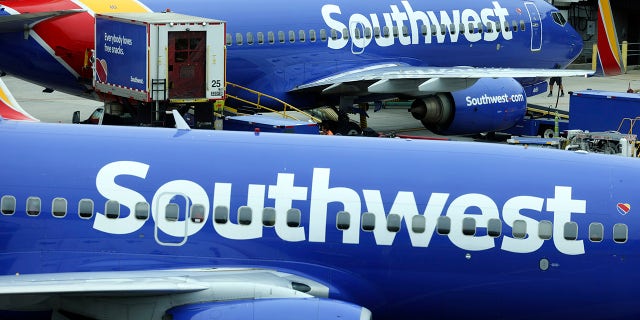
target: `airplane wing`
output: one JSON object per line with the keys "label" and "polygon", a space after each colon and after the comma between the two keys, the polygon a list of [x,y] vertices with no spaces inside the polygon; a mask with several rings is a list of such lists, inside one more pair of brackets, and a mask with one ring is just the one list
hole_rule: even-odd
{"label": "airplane wing", "polygon": [[[35,23],[48,19],[87,11],[80,9],[75,10],[62,10],[46,12],[26,13],[19,13],[8,15],[0,15],[0,33],[15,32],[27,30]],[[0,11],[4,11],[4,8],[0,7]]]}
{"label": "airplane wing", "polygon": [[27,121],[38,121],[38,120],[25,111],[15,99],[3,81],[0,78],[0,117],[5,119]]}
{"label": "airplane wing", "polygon": [[[264,269],[232,268],[189,269],[167,270],[92,272],[61,273],[0,276],[0,310],[12,310],[19,311],[52,309],[51,300],[66,299],[70,309],[83,308],[83,306],[74,306],[74,301],[88,297],[104,302],[110,299],[115,304],[122,298],[132,303],[137,299],[143,300],[153,296],[154,304],[151,308],[163,308],[162,313],[170,306],[205,301],[209,302],[246,299],[269,299],[327,298],[329,288],[312,280],[285,273]],[[150,310],[144,310],[148,316]]]}
{"label": "airplane wing", "polygon": [[440,92],[456,91],[470,87],[480,78],[536,78],[578,76],[587,76],[594,72],[589,70],[514,68],[496,68],[458,67],[418,67],[392,63],[388,63],[360,68],[337,74],[298,86],[291,91],[320,90],[325,94],[368,93],[400,93],[417,96]]}

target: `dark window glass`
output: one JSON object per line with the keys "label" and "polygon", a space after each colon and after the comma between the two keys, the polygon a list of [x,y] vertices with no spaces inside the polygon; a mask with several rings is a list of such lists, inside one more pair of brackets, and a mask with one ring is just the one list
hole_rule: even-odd
{"label": "dark window glass", "polygon": [[149,204],[146,202],[137,202],[134,209],[134,214],[135,218],[140,220],[144,220],[148,219],[150,210]]}
{"label": "dark window glass", "polygon": [[119,218],[120,212],[120,205],[118,201],[112,200],[108,200],[105,204],[105,214],[107,218],[111,219],[115,219]]}
{"label": "dark window glass", "polygon": [[173,203],[168,203],[165,208],[165,217],[167,221],[173,222],[178,221],[179,217],[179,207],[177,204]]}
{"label": "dark window glass", "polygon": [[363,214],[361,218],[361,227],[363,231],[373,231],[375,227],[375,214],[366,212],[368,213],[363,213]]}
{"label": "dark window glass", "polygon": [[445,235],[449,234],[451,227],[451,221],[449,217],[445,216],[439,216],[437,222],[437,233],[441,235]]}
{"label": "dark window glass", "polygon": [[0,203],[0,210],[2,214],[7,215],[11,215],[15,213],[16,207],[16,198],[12,196],[8,196],[6,195],[1,198]]}
{"label": "dark window glass", "polygon": [[272,227],[275,225],[276,219],[276,210],[273,208],[268,207],[263,209],[263,213],[262,217],[263,225],[268,227]]}
{"label": "dark window glass", "polygon": [[489,219],[487,225],[487,233],[490,237],[494,237],[495,238],[500,236],[501,235],[502,225],[502,221],[499,219]]}
{"label": "dark window glass", "polygon": [[345,230],[349,229],[350,225],[350,216],[349,212],[341,211],[337,213],[336,222],[337,228],[340,230]]}
{"label": "dark window glass", "polygon": [[462,227],[462,231],[464,235],[472,236],[475,235],[476,231],[476,223],[475,218],[471,217],[467,217],[463,219]]}
{"label": "dark window glass", "polygon": [[67,203],[66,199],[62,198],[54,198],[52,204],[52,213],[54,217],[56,217],[61,218],[66,216],[67,210]]}
{"label": "dark window glass", "polygon": [[227,207],[223,206],[216,206],[214,210],[214,219],[215,223],[222,224],[224,224],[228,222],[229,216],[229,210]]}
{"label": "dark window glass", "polygon": [[523,220],[515,220],[513,226],[512,230],[512,234],[514,238],[523,239],[526,237],[526,232],[527,234],[526,228],[527,226],[525,221]]}
{"label": "dark window glass", "polygon": [[190,217],[191,221],[195,223],[200,223],[204,222],[205,216],[205,208],[203,205],[199,204],[195,204],[191,206]]}
{"label": "dark window glass", "polygon": [[394,214],[389,214],[387,217],[387,230],[391,232],[399,232],[401,227],[401,221],[402,219],[400,215]]}
{"label": "dark window glass", "polygon": [[92,218],[94,211],[94,204],[92,200],[88,199],[82,199],[79,201],[78,208],[78,215],[82,218],[87,219]]}
{"label": "dark window glass", "polygon": [[576,222],[568,222],[564,224],[564,232],[563,232],[565,240],[575,240],[577,239],[578,231],[578,226]]}
{"label": "dark window glass", "polygon": [[426,218],[422,215],[416,215],[412,217],[412,231],[415,233],[424,233],[426,229]]}
{"label": "dark window glass", "polygon": [[301,210],[292,208],[287,211],[287,225],[290,227],[299,227],[301,223]]}
{"label": "dark window glass", "polygon": [[623,243],[627,242],[628,236],[628,228],[626,224],[623,224],[619,223],[614,225],[613,229],[613,233],[614,241],[617,243]]}
{"label": "dark window glass", "polygon": [[548,240],[552,238],[553,226],[552,222],[546,220],[542,220],[539,224],[538,231],[539,238],[544,240]]}
{"label": "dark window glass", "polygon": [[589,226],[589,237],[590,241],[595,242],[599,242],[603,240],[604,236],[604,228],[603,224],[599,223],[591,223]]}
{"label": "dark window glass", "polygon": [[27,200],[27,214],[31,216],[37,216],[40,214],[41,208],[41,199],[38,197],[29,197]]}
{"label": "dark window glass", "polygon": [[242,225],[250,225],[252,221],[252,210],[250,207],[246,206],[241,206],[238,210],[238,223]]}

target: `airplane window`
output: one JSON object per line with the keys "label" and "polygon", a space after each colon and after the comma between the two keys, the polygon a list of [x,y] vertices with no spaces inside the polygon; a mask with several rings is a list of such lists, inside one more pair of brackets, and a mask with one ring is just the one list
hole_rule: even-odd
{"label": "airplane window", "polygon": [[257,38],[258,44],[264,44],[264,33],[260,32],[257,33]]}
{"label": "airplane window", "polygon": [[139,202],[135,204],[134,211],[134,215],[136,219],[140,220],[144,220],[148,219],[150,210],[149,204],[146,202]]}
{"label": "airplane window", "polygon": [[288,33],[289,35],[289,41],[290,43],[294,43],[295,41],[295,32],[290,30]]}
{"label": "airplane window", "polygon": [[253,45],[254,43],[254,38],[252,33],[250,32],[249,32],[246,34],[247,38],[247,42],[249,45]]}
{"label": "airplane window", "polygon": [[331,29],[331,39],[333,40],[337,40],[337,30],[333,29]]}
{"label": "airplane window", "polygon": [[281,43],[285,43],[285,36],[283,31],[279,31],[278,34],[278,41]]}
{"label": "airplane window", "polygon": [[459,26],[459,30],[460,34],[464,34],[465,32],[465,27],[463,23],[460,23]]}
{"label": "airplane window", "polygon": [[356,27],[354,30],[354,33],[355,39],[359,39],[361,38],[360,34],[360,30]]}
{"label": "airplane window", "polygon": [[424,233],[426,229],[426,218],[422,215],[414,215],[412,219],[412,231],[415,233]]}
{"label": "airplane window", "polygon": [[227,46],[231,46],[232,44],[232,35],[229,33],[227,33],[226,36],[226,44]]}
{"label": "airplane window", "polygon": [[623,224],[619,223],[614,225],[613,229],[613,233],[614,241],[617,243],[623,243],[627,242],[628,236],[628,228],[626,224]]}
{"label": "airplane window", "polygon": [[553,21],[562,26],[563,25],[567,22],[566,21],[562,15],[562,14],[558,12],[554,12],[553,14],[552,12]]}
{"label": "airplane window", "polygon": [[475,235],[476,231],[476,223],[475,218],[471,217],[467,217],[463,219],[462,227],[462,231],[464,235],[471,236]]}
{"label": "airplane window", "polygon": [[478,33],[483,33],[484,31],[484,27],[482,23],[480,22],[477,23]]}
{"label": "airplane window", "polygon": [[349,32],[347,28],[344,28],[342,32],[343,36],[344,41],[345,40],[349,39]]}
{"label": "airplane window", "polygon": [[309,30],[309,39],[311,42],[315,42],[316,40],[316,31],[314,30]]}
{"label": "airplane window", "polygon": [[473,23],[469,23],[468,25],[468,29],[470,34],[474,34],[475,33],[475,29]]}
{"label": "airplane window", "polygon": [[515,220],[512,229],[512,235],[514,238],[523,239],[526,237],[526,222],[523,220]]}
{"label": "airplane window", "polygon": [[386,38],[388,38],[390,33],[389,31],[389,27],[388,26],[384,26],[382,30],[382,36]]}
{"label": "airplane window", "polygon": [[499,219],[489,219],[487,225],[487,233],[490,237],[494,237],[495,238],[500,236],[501,235],[502,227],[502,221]]}
{"label": "airplane window", "polygon": [[272,227],[275,225],[276,217],[276,212],[275,208],[267,207],[263,209],[262,217],[263,225],[268,227]]}
{"label": "airplane window", "polygon": [[328,37],[327,39],[327,33],[325,29],[321,29],[320,32],[320,38],[322,42],[327,41]]}
{"label": "airplane window", "polygon": [[486,32],[488,33],[492,33],[493,31],[493,24],[491,23],[487,23],[487,28]]}
{"label": "airplane window", "polygon": [[349,212],[341,211],[337,213],[336,222],[337,228],[340,230],[345,230],[349,229],[350,225],[350,216]]}
{"label": "airplane window", "polygon": [[449,234],[451,226],[451,221],[449,217],[444,216],[440,216],[439,218],[438,216],[437,227],[437,233],[441,235],[445,235]]}
{"label": "airplane window", "polygon": [[447,27],[443,24],[441,24],[440,27],[440,31],[441,35],[445,35],[446,33],[446,29]]}
{"label": "airplane window", "polygon": [[205,208],[203,205],[199,204],[195,204],[191,206],[190,218],[193,223],[200,223],[204,222],[205,216]]}
{"label": "airplane window", "polygon": [[504,21],[504,31],[508,32],[510,29],[509,23],[508,21]]}
{"label": "airplane window", "polygon": [[301,210],[292,208],[287,211],[287,225],[292,228],[299,227],[301,223]]}
{"label": "airplane window", "polygon": [[62,218],[62,217],[66,216],[67,208],[67,203],[66,199],[62,198],[54,198],[52,202],[52,213],[54,217]]}
{"label": "airplane window", "polygon": [[516,21],[514,21],[516,20],[512,21],[512,31],[514,32],[518,32],[518,25]]}
{"label": "airplane window", "polygon": [[372,35],[372,33],[371,28],[367,27],[364,30],[366,40],[367,39],[371,39]]}
{"label": "airplane window", "polygon": [[41,206],[41,202],[40,198],[36,197],[29,197],[27,200],[27,214],[31,216],[36,216],[40,214]]}
{"label": "airplane window", "polygon": [[578,226],[576,222],[568,222],[564,224],[564,238],[567,240],[575,240],[577,239],[578,231]]}
{"label": "airplane window", "polygon": [[0,210],[2,214],[7,215],[11,215],[15,213],[16,207],[16,198],[12,196],[8,196],[6,195],[1,198],[0,203]]}
{"label": "airplane window", "polygon": [[165,208],[165,219],[168,221],[173,222],[178,221],[179,215],[179,207],[177,204],[173,203],[168,203]]}
{"label": "airplane window", "polygon": [[421,33],[424,37],[425,36],[428,34],[428,29],[427,25],[423,24],[421,27]]}
{"label": "airplane window", "polygon": [[228,222],[229,216],[229,208],[228,208],[224,206],[216,206],[214,210],[214,219],[215,223],[222,224],[224,224]]}
{"label": "airplane window", "polygon": [[603,240],[604,232],[604,226],[600,223],[591,223],[589,226],[589,237],[590,241],[595,242],[599,242]]}
{"label": "airplane window", "polygon": [[558,14],[559,16],[559,20],[561,21],[561,25],[563,25],[563,27],[566,23],[567,22],[563,14],[559,12]]}
{"label": "airplane window", "polygon": [[268,34],[268,41],[270,44],[274,44],[275,42],[275,37],[273,32],[271,31],[269,31]]}
{"label": "airplane window", "polygon": [[92,218],[94,209],[94,204],[92,200],[88,199],[82,199],[79,201],[78,208],[78,214],[81,218],[86,219]]}
{"label": "airplane window", "polygon": [[450,24],[449,27],[450,34],[455,34],[457,32],[456,27],[454,24]]}
{"label": "airplane window", "polygon": [[379,38],[380,36],[380,27],[376,26],[375,28],[374,26],[373,33],[375,38]]}
{"label": "airplane window", "polygon": [[526,25],[524,21],[525,20],[520,20],[520,30],[522,31],[526,31]]}
{"label": "airplane window", "polygon": [[299,41],[301,42],[305,42],[306,40],[306,35],[304,30],[299,30]]}
{"label": "airplane window", "polygon": [[252,210],[250,207],[246,206],[241,206],[238,210],[238,223],[241,225],[250,225],[252,220]]}
{"label": "airplane window", "polygon": [[367,212],[362,214],[361,220],[361,227],[363,231],[373,231],[375,227],[375,214]]}
{"label": "airplane window", "polygon": [[111,219],[115,219],[119,218],[120,212],[120,205],[118,201],[112,200],[108,200],[105,204],[105,214],[107,218]]}
{"label": "airplane window", "polygon": [[408,27],[403,25],[402,28],[402,32],[404,37],[408,37],[409,36],[409,32]]}
{"label": "airplane window", "polygon": [[436,36],[437,32],[437,26],[432,24],[431,27],[431,32],[432,36]]}
{"label": "airplane window", "polygon": [[391,232],[400,232],[401,222],[402,219],[400,215],[394,214],[389,214],[387,217],[387,230]]}
{"label": "airplane window", "polygon": [[394,38],[398,38],[399,34],[399,31],[398,26],[393,26],[392,31],[393,29],[393,36]]}
{"label": "airplane window", "polygon": [[542,220],[539,224],[538,229],[538,234],[540,239],[547,240],[551,239],[552,235],[552,229],[553,227],[552,222],[546,220]]}
{"label": "airplane window", "polygon": [[244,40],[243,39],[243,35],[239,33],[236,33],[236,44],[238,45],[242,45]]}

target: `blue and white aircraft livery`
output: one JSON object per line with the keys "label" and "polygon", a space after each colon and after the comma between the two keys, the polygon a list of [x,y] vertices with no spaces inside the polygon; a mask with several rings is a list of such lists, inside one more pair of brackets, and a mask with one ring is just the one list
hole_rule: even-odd
{"label": "blue and white aircraft livery", "polygon": [[[391,0],[366,3],[350,0],[293,2],[289,0],[275,0],[264,3],[246,0],[230,1],[111,0],[107,2],[95,0],[4,0],[0,4],[0,71],[61,91],[84,96],[95,94],[89,84],[94,76],[93,67],[102,72],[101,65],[92,65],[88,55],[95,46],[95,15],[125,12],[160,12],[169,9],[174,12],[227,21],[227,81],[271,95],[303,109],[324,106],[351,107],[355,104],[377,102],[396,97],[412,102],[410,113],[432,131],[444,134],[454,134],[498,131],[512,126],[526,113],[526,97],[546,91],[546,77],[584,75],[591,72],[563,69],[579,55],[582,49],[582,39],[555,8],[545,1],[495,0],[454,1],[442,0]],[[509,100],[474,102],[474,98],[485,94],[491,97],[509,96]],[[242,97],[242,93],[229,86],[228,93]],[[25,34],[24,25],[30,26]]]}
{"label": "blue and white aircraft livery", "polygon": [[[638,254],[637,182],[640,178],[640,163],[637,159],[508,146],[444,141],[424,141],[212,131],[42,124],[0,120],[3,154],[0,160],[0,233],[4,239],[0,259],[0,311],[3,319],[238,319],[378,319],[477,318],[481,319],[602,318],[634,318],[638,315],[636,283],[640,281]],[[327,158],[328,151],[343,156]]]}

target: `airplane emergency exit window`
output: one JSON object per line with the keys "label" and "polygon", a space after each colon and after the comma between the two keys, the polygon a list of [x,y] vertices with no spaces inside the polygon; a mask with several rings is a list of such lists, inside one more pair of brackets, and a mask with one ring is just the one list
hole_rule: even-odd
{"label": "airplane emergency exit window", "polygon": [[52,202],[52,213],[54,217],[62,218],[66,216],[67,210],[67,200],[63,198],[54,198]]}
{"label": "airplane emergency exit window", "polygon": [[205,216],[205,208],[203,205],[199,204],[195,204],[191,206],[190,214],[190,218],[193,223],[200,223],[204,222]]}
{"label": "airplane emergency exit window", "polygon": [[257,40],[258,44],[264,44],[265,41],[264,34],[263,32],[258,32],[257,35]]}
{"label": "airplane emergency exit window", "polygon": [[576,222],[568,222],[564,224],[564,232],[563,232],[565,240],[576,240],[578,235],[578,226]]}
{"label": "airplane emergency exit window", "polygon": [[401,227],[401,223],[402,219],[400,215],[396,214],[389,214],[387,217],[387,230],[391,232],[399,232]]}
{"label": "airplane emergency exit window", "polygon": [[29,197],[27,200],[27,214],[31,216],[37,216],[40,214],[41,208],[41,199],[38,197]]}
{"label": "airplane emergency exit window", "polygon": [[177,204],[173,203],[168,203],[165,208],[165,218],[167,221],[174,222],[178,220],[179,216],[179,207]]}
{"label": "airplane emergency exit window", "polygon": [[451,225],[451,221],[449,217],[445,216],[439,216],[437,222],[437,228],[436,230],[438,234],[442,235],[446,235],[450,233]]}
{"label": "airplane emergency exit window", "polygon": [[373,231],[375,228],[375,214],[367,212],[362,214],[361,220],[361,227],[363,231]]}
{"label": "airplane emergency exit window", "polygon": [[426,218],[422,215],[414,215],[412,218],[411,227],[412,225],[412,231],[415,233],[424,233],[426,230]]}
{"label": "airplane emergency exit window", "polygon": [[613,230],[613,237],[615,242],[618,243],[623,243],[627,242],[628,236],[628,228],[626,224],[623,224],[619,223],[614,225]]}
{"label": "airplane emergency exit window", "polygon": [[263,225],[268,227],[272,227],[275,225],[276,219],[276,212],[275,208],[267,207],[263,209],[262,215],[262,219]]}
{"label": "airplane emergency exit window", "polygon": [[491,237],[495,238],[500,237],[502,229],[502,221],[499,219],[492,218],[494,219],[489,219],[487,223],[487,234]]}
{"label": "airplane emergency exit window", "polygon": [[467,217],[463,219],[462,227],[462,231],[464,235],[471,236],[475,235],[476,231],[476,222],[475,218],[471,217]]}
{"label": "airplane emergency exit window", "polygon": [[546,220],[542,220],[539,224],[538,229],[538,234],[540,239],[547,240],[551,239],[552,235],[552,229],[553,227],[552,222]]}
{"label": "airplane emergency exit window", "polygon": [[252,210],[250,207],[246,206],[241,206],[238,210],[238,223],[241,225],[250,225],[252,221]]}
{"label": "airplane emergency exit window", "polygon": [[148,219],[150,210],[150,205],[146,202],[139,202],[135,204],[134,211],[134,215],[136,219],[140,220],[144,220]]}
{"label": "airplane emergency exit window", "polygon": [[15,213],[16,207],[16,197],[6,195],[1,198],[0,203],[0,210],[3,215],[11,215]]}
{"label": "airplane emergency exit window", "polygon": [[590,241],[595,242],[600,242],[603,240],[604,236],[604,228],[603,224],[599,223],[591,223],[589,226],[589,237]]}
{"label": "airplane emergency exit window", "polygon": [[287,225],[292,228],[299,227],[301,223],[301,211],[298,209],[292,208],[287,211]]}
{"label": "airplane emergency exit window", "polygon": [[226,44],[227,46],[231,46],[232,44],[233,39],[231,38],[233,38],[231,34],[229,33],[227,33],[226,36]]}
{"label": "airplane emergency exit window", "polygon": [[526,228],[527,226],[525,221],[523,220],[515,220],[512,229],[512,236],[515,238],[520,239],[524,239],[526,236]]}
{"label": "airplane emergency exit window", "polygon": [[81,217],[79,218],[88,219],[92,218],[94,210],[94,202],[90,199],[81,199],[78,204],[78,215]]}
{"label": "airplane emergency exit window", "polygon": [[350,216],[349,212],[341,211],[337,213],[336,222],[337,228],[340,230],[345,230],[349,229],[350,225]]}
{"label": "airplane emergency exit window", "polygon": [[224,206],[216,206],[214,210],[214,219],[215,223],[222,224],[224,224],[228,222],[229,216],[229,208],[228,208]]}
{"label": "airplane emergency exit window", "polygon": [[120,212],[120,205],[118,201],[112,200],[108,200],[105,204],[105,214],[107,218],[111,219],[115,219],[119,218]]}

